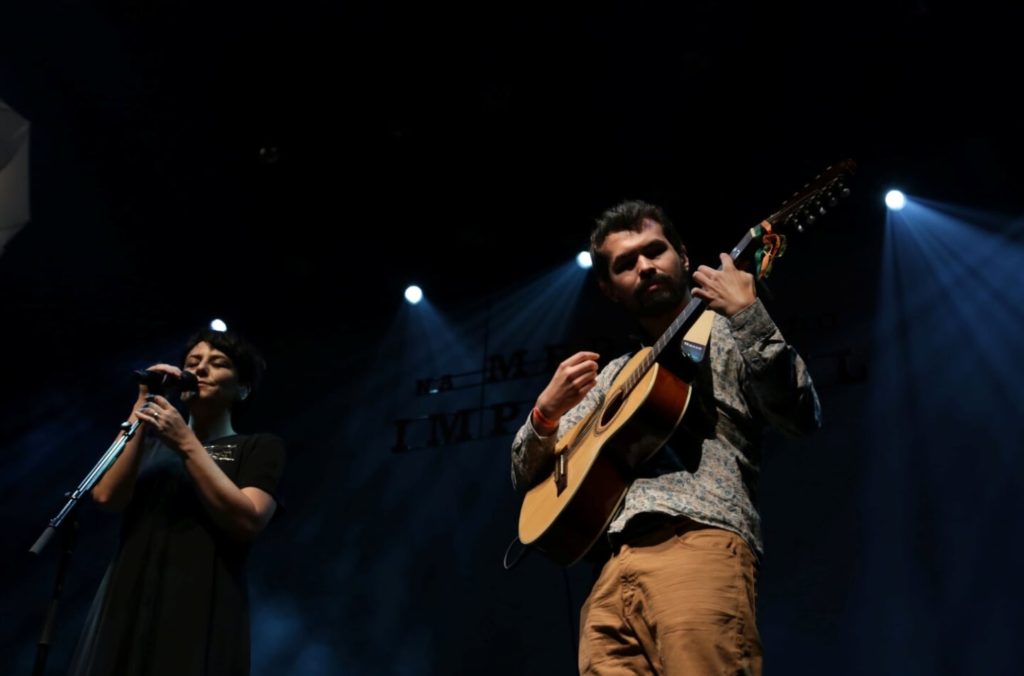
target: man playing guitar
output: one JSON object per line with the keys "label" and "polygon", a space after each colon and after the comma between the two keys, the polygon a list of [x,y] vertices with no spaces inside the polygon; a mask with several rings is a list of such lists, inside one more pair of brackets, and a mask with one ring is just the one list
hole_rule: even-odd
{"label": "man playing guitar", "polygon": [[[556,469],[573,448],[560,445],[571,430],[578,443],[599,443],[608,418],[651,416],[633,412],[625,397],[645,388],[670,404],[677,399],[661,440],[616,430],[615,438],[629,438],[626,451],[600,471],[607,477],[624,477],[623,490],[595,531],[611,551],[581,611],[578,664],[582,674],[761,674],[761,648],[755,612],[757,562],[762,550],[760,519],[754,502],[763,432],[770,426],[794,436],[814,431],[820,424],[820,404],[803,360],[783,337],[755,294],[754,276],[737,268],[727,253],[718,270],[702,265],[692,275],[694,289],[689,289],[689,259],[679,235],[660,207],[631,200],[608,210],[599,219],[591,237],[591,254],[601,290],[634,317],[652,342],[661,335],[664,348],[654,353],[668,385],[645,385],[639,372],[622,387],[624,373],[635,366],[630,354],[621,356],[598,371],[599,354],[579,351],[561,363],[512,444],[512,483],[522,492],[540,487],[562,497],[579,470]],[[698,362],[684,352],[684,344],[673,325],[695,296],[707,304],[710,331]],[[568,526],[547,539],[551,549],[571,538]],[[626,392],[615,410],[609,409],[609,399]],[[599,503],[591,492],[582,502]],[[628,455],[646,443],[650,449]]]}

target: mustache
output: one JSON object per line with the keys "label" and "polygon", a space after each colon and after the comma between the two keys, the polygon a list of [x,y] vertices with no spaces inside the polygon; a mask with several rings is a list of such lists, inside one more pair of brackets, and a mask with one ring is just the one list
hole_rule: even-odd
{"label": "mustache", "polygon": [[637,294],[640,295],[646,292],[654,285],[659,284],[671,287],[675,285],[672,278],[667,275],[660,274],[644,282],[637,290]]}

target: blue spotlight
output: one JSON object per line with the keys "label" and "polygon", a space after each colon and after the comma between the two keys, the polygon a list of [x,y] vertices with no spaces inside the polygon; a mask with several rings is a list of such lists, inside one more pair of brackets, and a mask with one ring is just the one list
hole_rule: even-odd
{"label": "blue spotlight", "polygon": [[227,325],[223,320],[219,319],[212,319],[209,325],[212,330],[220,332],[225,332],[227,329]]}
{"label": "blue spotlight", "polygon": [[592,266],[592,261],[590,253],[586,251],[583,251],[578,254],[576,258],[577,265],[582,269],[590,269]]}
{"label": "blue spotlight", "polygon": [[889,190],[885,196],[885,203],[889,209],[897,211],[903,209],[906,203],[905,195],[900,190]]}
{"label": "blue spotlight", "polygon": [[415,305],[423,299],[423,293],[420,287],[411,284],[405,291],[404,296],[408,303]]}

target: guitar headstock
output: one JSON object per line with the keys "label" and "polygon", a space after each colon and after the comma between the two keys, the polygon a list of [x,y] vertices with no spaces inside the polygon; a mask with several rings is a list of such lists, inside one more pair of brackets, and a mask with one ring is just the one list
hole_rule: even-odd
{"label": "guitar headstock", "polygon": [[770,273],[775,259],[782,256],[786,248],[785,232],[792,230],[800,232],[813,225],[843,198],[851,194],[845,180],[855,171],[856,164],[850,159],[828,167],[783,204],[781,208],[763,221],[752,232],[761,239],[762,245],[754,254],[757,277],[763,279]]}
{"label": "guitar headstock", "polygon": [[784,202],[781,208],[766,219],[772,230],[795,230],[800,233],[812,226],[843,198],[849,196],[850,190],[846,181],[855,171],[856,165],[853,160],[848,159],[828,167],[788,200]]}

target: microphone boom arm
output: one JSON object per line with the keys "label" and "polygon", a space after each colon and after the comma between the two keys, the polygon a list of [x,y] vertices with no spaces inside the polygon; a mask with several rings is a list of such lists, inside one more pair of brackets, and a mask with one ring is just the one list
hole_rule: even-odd
{"label": "microphone boom arm", "polygon": [[73,492],[69,493],[67,502],[57,515],[49,521],[49,524],[29,551],[34,554],[39,554],[60,527],[66,518],[75,508],[82,497],[90,491],[115,462],[120,455],[128,441],[132,439],[141,423],[137,420],[133,422],[125,422],[121,424],[122,434],[107,450],[93,468],[79,484]]}

